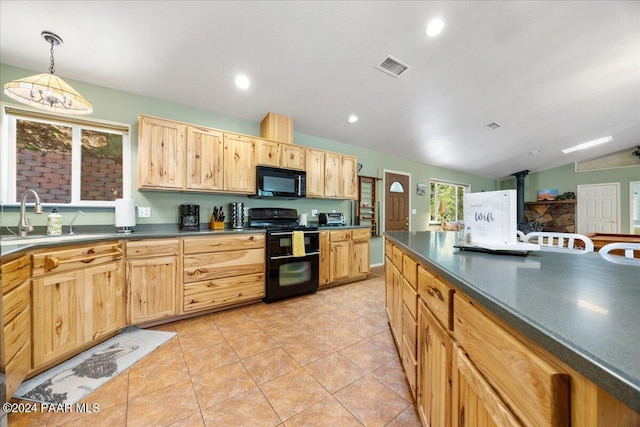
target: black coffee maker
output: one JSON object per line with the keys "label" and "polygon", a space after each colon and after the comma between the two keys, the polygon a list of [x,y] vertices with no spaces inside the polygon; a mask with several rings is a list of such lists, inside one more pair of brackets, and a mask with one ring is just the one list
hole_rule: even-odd
{"label": "black coffee maker", "polygon": [[180,230],[199,230],[199,205],[191,204],[183,204],[179,206],[179,226]]}

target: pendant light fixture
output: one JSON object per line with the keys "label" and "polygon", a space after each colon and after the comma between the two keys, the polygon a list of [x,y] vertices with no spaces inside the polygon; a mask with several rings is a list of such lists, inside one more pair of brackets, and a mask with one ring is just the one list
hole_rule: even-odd
{"label": "pendant light fixture", "polygon": [[28,105],[48,110],[70,114],[90,114],[93,110],[92,104],[62,79],[55,75],[54,60],[54,46],[62,45],[63,41],[58,35],[44,30],[41,35],[50,45],[50,64],[49,73],[40,74],[9,82],[4,85],[4,93],[11,98]]}

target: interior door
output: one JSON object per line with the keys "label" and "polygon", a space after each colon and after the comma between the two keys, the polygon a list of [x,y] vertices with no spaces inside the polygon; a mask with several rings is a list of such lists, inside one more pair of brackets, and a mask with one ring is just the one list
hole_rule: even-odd
{"label": "interior door", "polygon": [[385,231],[409,231],[409,202],[410,198],[409,191],[409,175],[407,175],[385,172]]}
{"label": "interior door", "polygon": [[619,195],[620,187],[619,183],[606,183],[604,184],[578,185],[577,217],[577,231],[579,234],[596,233],[611,233],[615,234],[620,233],[620,216]]}

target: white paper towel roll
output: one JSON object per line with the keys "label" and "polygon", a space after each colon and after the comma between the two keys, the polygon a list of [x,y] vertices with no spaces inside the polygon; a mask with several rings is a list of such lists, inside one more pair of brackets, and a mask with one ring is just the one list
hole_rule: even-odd
{"label": "white paper towel roll", "polygon": [[135,212],[135,201],[132,199],[115,199],[115,227],[132,227],[136,225]]}

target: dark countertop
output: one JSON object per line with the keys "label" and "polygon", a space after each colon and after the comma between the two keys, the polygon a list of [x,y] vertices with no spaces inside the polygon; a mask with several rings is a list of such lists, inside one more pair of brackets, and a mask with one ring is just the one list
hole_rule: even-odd
{"label": "dark countertop", "polygon": [[[106,226],[78,227],[78,231],[72,236],[68,234],[48,237],[42,234],[47,229],[37,230],[24,239],[24,243],[18,244],[7,244],[0,240],[0,258],[16,256],[23,252],[34,249],[113,240],[133,240],[153,238],[161,238],[195,236],[216,235],[246,233],[265,233],[263,229],[249,228],[238,229],[226,228],[222,230],[212,230],[203,225],[200,230],[184,231],[179,229],[176,224],[158,224],[154,225],[137,226],[133,233],[127,234],[115,232],[114,227]],[[323,226],[318,229],[328,231],[344,229],[370,228],[366,225],[360,226],[354,225],[348,226]],[[310,223],[309,226],[317,226],[317,223]],[[9,236],[2,236],[3,239]]]}
{"label": "dark countertop", "polygon": [[[24,240],[24,244],[11,244],[7,245],[0,240],[0,255],[2,258],[39,248],[63,246],[76,244],[118,240],[134,240],[154,238],[187,237],[208,236],[244,233],[265,233],[265,231],[260,229],[252,229],[248,228],[238,229],[211,230],[207,228],[202,228],[199,230],[183,231],[178,229],[177,225],[156,225],[136,228],[135,232],[128,234],[114,232],[112,226],[106,231],[102,228],[90,228],[77,232],[72,236],[65,234],[58,236],[52,236],[48,237],[37,234],[31,235]],[[37,239],[37,241],[30,241],[30,239]]]}
{"label": "dark countertop", "polygon": [[385,236],[424,263],[430,266],[443,277],[514,328],[638,413],[640,413],[640,289],[640,268],[634,266],[614,264],[602,259],[598,252],[577,255],[552,252],[531,252],[526,256],[480,253],[454,249],[456,232],[386,232]]}

